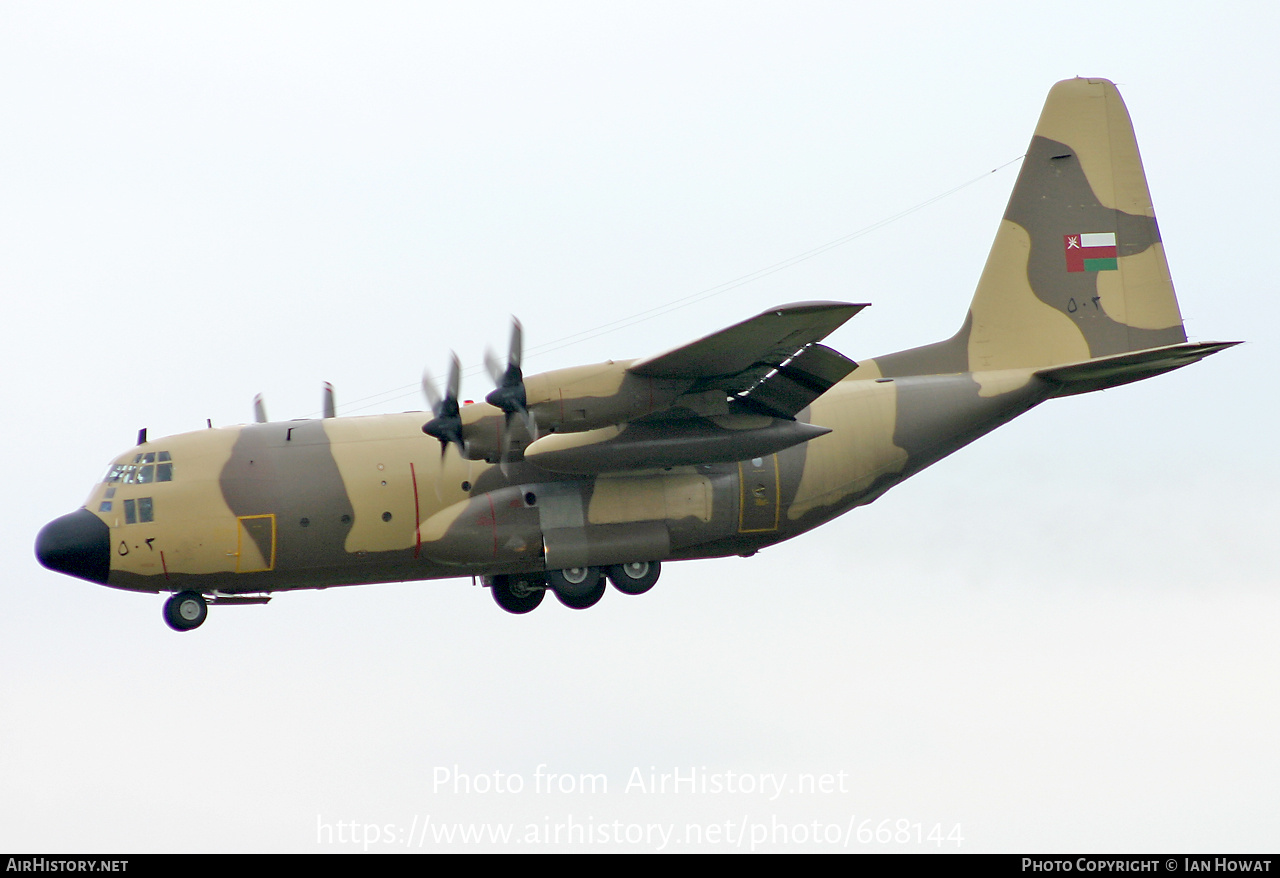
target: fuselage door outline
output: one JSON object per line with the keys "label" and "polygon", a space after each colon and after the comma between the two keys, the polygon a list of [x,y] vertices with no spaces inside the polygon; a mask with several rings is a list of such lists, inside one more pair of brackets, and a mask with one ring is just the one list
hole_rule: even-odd
{"label": "fuselage door outline", "polygon": [[256,515],[238,516],[238,532],[236,558],[236,573],[268,572],[274,569],[276,549],[276,523],[274,513]]}
{"label": "fuselage door outline", "polygon": [[772,532],[778,529],[780,505],[779,477],[777,455],[773,454],[765,458],[756,458],[750,461],[740,461],[738,465],[740,489],[739,533],[751,533]]}

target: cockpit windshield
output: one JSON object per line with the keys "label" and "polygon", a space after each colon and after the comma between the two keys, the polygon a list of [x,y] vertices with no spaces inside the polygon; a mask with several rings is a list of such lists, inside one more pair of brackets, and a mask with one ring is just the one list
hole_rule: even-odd
{"label": "cockpit windshield", "polygon": [[103,481],[107,483],[140,484],[173,481],[173,464],[168,451],[137,453],[132,462],[115,464],[110,468]]}

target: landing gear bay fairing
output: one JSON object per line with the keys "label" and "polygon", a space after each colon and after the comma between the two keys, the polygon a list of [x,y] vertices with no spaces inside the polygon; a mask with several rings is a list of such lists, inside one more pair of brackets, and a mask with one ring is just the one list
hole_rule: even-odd
{"label": "landing gear bay fairing", "polygon": [[265,603],[276,591],[396,581],[478,576],[503,610],[520,614],[535,610],[549,590],[565,606],[584,610],[601,599],[609,582],[624,595],[640,595],[654,586],[664,562],[749,554],[827,523],[1046,400],[1122,385],[1193,363],[1234,343],[1187,341],[1128,113],[1112,82],[1078,78],[1056,84],[1049,95],[970,306],[959,332],[947,340],[857,363],[820,342],[865,305],[809,301],[777,307],[677,349],[641,358],[524,376],[518,323],[505,362],[488,361],[496,386],[484,403],[460,405],[456,357],[443,391],[423,381],[433,411],[338,419],[327,391],[324,419],[269,423],[259,403],[256,423],[146,440],[117,458],[83,507],[44,526],[35,553],[45,567],[118,589],[170,594],[162,615],[176,631],[198,628],[212,604]]}

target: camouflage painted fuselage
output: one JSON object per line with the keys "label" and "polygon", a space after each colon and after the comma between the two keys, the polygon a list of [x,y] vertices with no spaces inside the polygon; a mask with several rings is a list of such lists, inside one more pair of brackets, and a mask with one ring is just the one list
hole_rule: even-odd
{"label": "camouflage painted fuselage", "polygon": [[[110,527],[111,561],[107,585],[141,591],[211,590],[247,592],[543,570],[552,567],[746,554],[811,529],[860,504],[1049,396],[1050,386],[1025,373],[1003,379],[1014,385],[1007,392],[985,398],[971,375],[843,382],[825,394],[802,419],[833,428],[831,433],[775,454],[743,461],[573,477],[514,462],[504,477],[501,467],[445,455],[421,431],[424,413],[257,424],[200,431],[148,442],[120,457],[116,464],[130,466],[138,455],[167,451],[173,462],[171,481],[137,484],[101,483],[85,505]],[[150,498],[152,521],[126,523],[124,503]]]}

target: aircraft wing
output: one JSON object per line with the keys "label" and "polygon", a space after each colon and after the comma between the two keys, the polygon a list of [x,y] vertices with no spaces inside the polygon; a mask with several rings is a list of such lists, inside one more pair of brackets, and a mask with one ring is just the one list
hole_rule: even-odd
{"label": "aircraft wing", "polygon": [[856,363],[831,348],[817,343],[868,305],[831,302],[805,302],[781,306],[672,350],[634,362],[628,370],[634,374],[658,378],[696,379],[696,389],[720,389],[733,399],[734,408],[789,419],[857,367]]}

